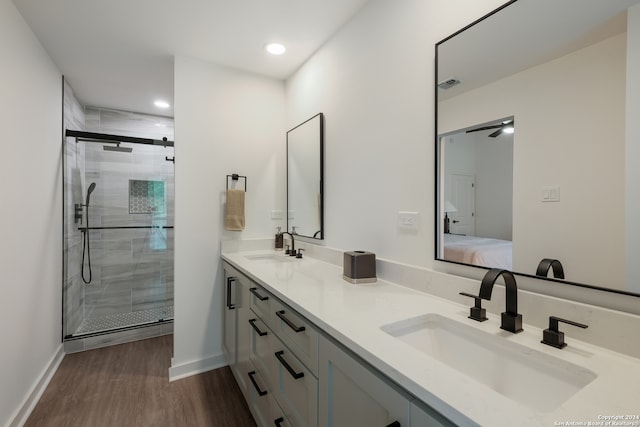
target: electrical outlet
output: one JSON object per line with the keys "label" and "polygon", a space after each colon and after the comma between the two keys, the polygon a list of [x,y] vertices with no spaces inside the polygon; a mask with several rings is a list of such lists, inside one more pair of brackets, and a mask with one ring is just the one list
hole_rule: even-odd
{"label": "electrical outlet", "polygon": [[398,226],[402,228],[409,229],[417,229],[419,224],[419,212],[406,212],[402,211],[398,213]]}

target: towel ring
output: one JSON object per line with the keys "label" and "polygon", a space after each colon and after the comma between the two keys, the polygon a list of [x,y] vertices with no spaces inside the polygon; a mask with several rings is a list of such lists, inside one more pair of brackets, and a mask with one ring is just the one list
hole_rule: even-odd
{"label": "towel ring", "polygon": [[240,177],[244,179],[244,190],[246,193],[247,189],[247,177],[236,174],[230,174],[232,175],[227,175],[226,185],[226,189],[229,190],[229,179],[230,177],[232,181],[238,181]]}

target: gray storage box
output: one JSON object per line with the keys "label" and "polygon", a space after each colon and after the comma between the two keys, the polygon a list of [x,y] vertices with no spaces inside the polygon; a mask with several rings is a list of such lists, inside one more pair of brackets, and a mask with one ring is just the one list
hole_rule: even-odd
{"label": "gray storage box", "polygon": [[369,283],[376,282],[376,261],[374,253],[362,251],[349,251],[344,253],[343,264],[343,278],[351,283]]}

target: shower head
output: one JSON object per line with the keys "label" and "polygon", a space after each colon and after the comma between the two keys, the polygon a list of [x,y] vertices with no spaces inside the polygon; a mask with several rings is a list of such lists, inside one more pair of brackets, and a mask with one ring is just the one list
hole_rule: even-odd
{"label": "shower head", "polygon": [[103,149],[106,151],[122,152],[131,153],[132,151],[132,147],[121,147],[119,142],[118,144],[117,142],[116,146],[107,145],[103,145]]}
{"label": "shower head", "polygon": [[89,204],[90,198],[91,193],[95,190],[96,184],[94,181],[93,183],[91,183],[87,190],[86,201],[86,205],[88,208]]}

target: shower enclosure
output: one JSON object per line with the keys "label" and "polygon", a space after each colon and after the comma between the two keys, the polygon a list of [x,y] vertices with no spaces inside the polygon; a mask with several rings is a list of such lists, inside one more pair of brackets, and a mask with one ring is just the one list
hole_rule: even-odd
{"label": "shower enclosure", "polygon": [[171,322],[173,318],[173,290],[174,154],[173,141],[159,140],[67,130],[63,149],[64,191],[64,239],[63,336],[66,341]]}

